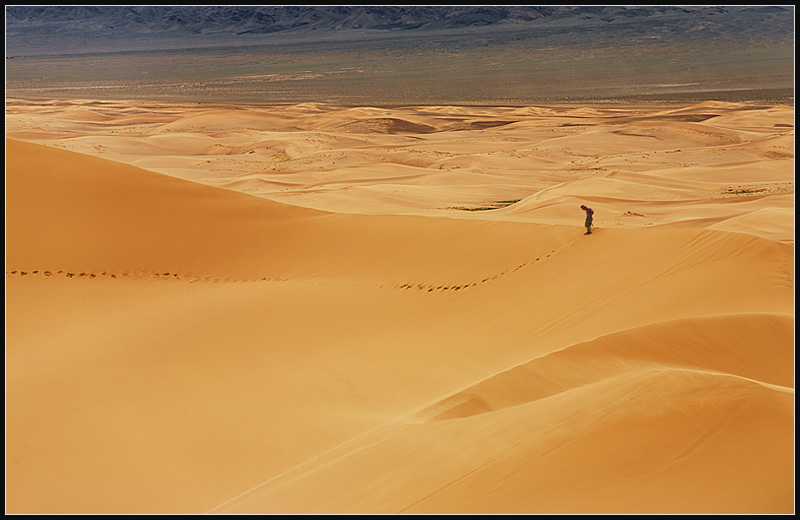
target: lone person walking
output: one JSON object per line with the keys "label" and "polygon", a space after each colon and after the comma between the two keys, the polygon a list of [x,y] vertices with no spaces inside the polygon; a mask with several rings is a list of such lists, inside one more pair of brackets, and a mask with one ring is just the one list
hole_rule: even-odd
{"label": "lone person walking", "polygon": [[581,205],[580,208],[586,212],[585,226],[587,230],[585,234],[591,234],[591,230],[592,222],[594,211],[590,208],[584,205]]}

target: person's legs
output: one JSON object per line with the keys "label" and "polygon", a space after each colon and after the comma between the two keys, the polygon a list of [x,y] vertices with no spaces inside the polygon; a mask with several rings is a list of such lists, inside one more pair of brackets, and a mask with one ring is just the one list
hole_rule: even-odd
{"label": "person's legs", "polygon": [[587,230],[586,234],[591,234],[591,230],[592,220],[591,218],[587,218],[585,222],[585,226]]}

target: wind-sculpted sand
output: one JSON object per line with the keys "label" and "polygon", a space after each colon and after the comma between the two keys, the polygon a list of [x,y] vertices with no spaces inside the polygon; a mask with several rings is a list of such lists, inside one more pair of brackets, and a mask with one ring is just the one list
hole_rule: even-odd
{"label": "wind-sculpted sand", "polygon": [[[710,102],[694,106],[348,107],[328,105],[240,106],[119,102],[6,102],[6,500],[8,513],[792,513],[794,507],[794,107]],[[584,236],[582,203],[595,209],[595,231]]]}

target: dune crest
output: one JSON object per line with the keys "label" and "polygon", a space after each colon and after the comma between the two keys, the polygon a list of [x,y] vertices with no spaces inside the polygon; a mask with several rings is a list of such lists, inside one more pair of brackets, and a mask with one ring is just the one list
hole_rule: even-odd
{"label": "dune crest", "polygon": [[[652,370],[678,370],[724,375],[755,381],[769,387],[793,388],[792,350],[787,348],[791,343],[792,317],[780,315],[723,315],[714,317],[692,318],[627,330],[552,353],[494,376],[425,409],[417,417],[438,420],[464,417],[523,404],[624,374]],[[754,328],[766,331],[759,345],[751,343],[747,331]],[[549,374],[561,374],[555,382]],[[771,363],[776,358],[784,359],[780,364]]]}

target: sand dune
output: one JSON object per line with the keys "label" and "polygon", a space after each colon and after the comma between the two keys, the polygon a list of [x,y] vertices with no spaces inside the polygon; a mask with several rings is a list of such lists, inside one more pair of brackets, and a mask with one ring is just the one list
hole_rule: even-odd
{"label": "sand dune", "polygon": [[[707,103],[690,107],[341,107],[313,104],[279,107],[238,107],[96,102],[38,103],[8,100],[6,127],[6,493],[8,513],[787,513],[794,511],[794,135],[792,107]],[[596,210],[595,234],[583,236],[582,202]]]}
{"label": "sand dune", "polygon": [[[494,376],[425,409],[407,422],[390,425],[357,439],[264,484],[214,511],[229,513],[253,512],[270,508],[277,511],[389,513],[399,511],[414,513],[639,513],[645,511],[678,513],[779,511],[778,502],[790,502],[792,493],[755,479],[767,466],[790,477],[793,463],[785,454],[792,452],[793,393],[790,386],[773,385],[735,373],[755,371],[765,354],[739,340],[751,326],[781,332],[773,339],[781,352],[770,351],[785,362],[782,376],[768,366],[759,376],[793,385],[791,317],[733,315],[723,317],[691,319],[632,330],[568,348]],[[753,498],[753,488],[759,488],[760,499]]]}

